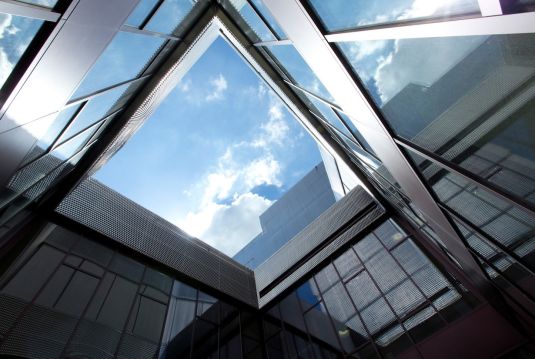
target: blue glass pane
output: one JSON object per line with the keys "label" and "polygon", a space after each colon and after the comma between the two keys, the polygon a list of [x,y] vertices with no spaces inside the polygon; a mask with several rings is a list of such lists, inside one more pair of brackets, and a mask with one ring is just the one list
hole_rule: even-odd
{"label": "blue glass pane", "polygon": [[43,21],[23,17],[0,13],[0,89],[11,73],[40,27]]}
{"label": "blue glass pane", "polygon": [[[58,114],[53,114],[28,125],[25,127],[32,128],[30,132],[36,137],[37,141],[33,148],[23,161],[22,166],[28,163],[41,155],[53,144],[57,137],[65,127],[80,106],[75,105],[67,108]],[[35,126],[31,126],[35,124]]]}
{"label": "blue glass pane", "polygon": [[51,155],[61,160],[67,160],[75,154],[81,149],[85,146],[88,140],[94,132],[98,129],[98,125],[96,125],[90,128],[89,128],[56,148],[51,152]]}
{"label": "blue glass pane", "polygon": [[422,1],[406,0],[377,0],[373,1],[365,0],[355,0],[351,1],[341,0],[308,0],[308,2],[320,18],[323,24],[329,32],[348,29],[365,26],[399,22],[409,20],[450,17],[458,15],[473,14],[480,14],[479,8],[477,0],[456,0],[440,1],[426,0]]}
{"label": "blue glass pane", "polygon": [[276,46],[272,46],[268,48],[269,51],[288,73],[297,84],[320,97],[334,103],[334,100],[330,94],[303,59],[296,49],[291,45],[278,45]]}
{"label": "blue glass pane", "polygon": [[187,0],[166,0],[160,7],[156,13],[149,22],[145,28],[147,30],[171,35],[194,6],[194,2]]}
{"label": "blue glass pane", "polygon": [[18,0],[23,2],[33,4],[42,6],[49,7],[51,8],[55,6],[58,1],[59,0]]}
{"label": "blue glass pane", "polygon": [[281,39],[287,38],[284,32],[280,27],[271,14],[264,5],[261,0],[252,0],[252,2],[255,6],[259,13],[263,14],[262,15],[266,20],[279,37]]}
{"label": "blue glass pane", "polygon": [[132,13],[128,19],[127,18],[126,24],[136,27],[139,27],[153,9],[156,4],[159,0],[141,0],[136,8]]}
{"label": "blue glass pane", "polygon": [[62,142],[92,124],[104,118],[104,117],[117,109],[117,104],[121,97],[128,87],[130,85],[126,84],[92,99],[86,104],[80,113],[60,138],[59,142]]}
{"label": "blue glass pane", "polygon": [[353,123],[353,121],[347,116],[343,113],[338,111],[336,111],[339,115],[341,117],[351,130],[353,134],[357,139],[359,143],[363,146],[363,148],[372,154],[375,155],[375,153],[368,143],[360,133]]}
{"label": "blue glass pane", "polygon": [[340,47],[380,108],[385,118],[397,135],[462,167],[476,175],[508,191],[535,205],[535,144],[534,127],[535,110],[533,93],[535,86],[533,79],[535,72],[535,36],[531,34],[504,35],[374,41],[342,44]]}
{"label": "blue glass pane", "polygon": [[[243,18],[256,35],[262,41],[272,41],[276,40],[275,36],[271,32],[264,22],[262,20],[255,12],[249,3],[237,0],[231,0],[235,7],[240,13]],[[253,41],[256,40],[254,36],[253,37],[249,36]]]}
{"label": "blue glass pane", "polygon": [[136,78],[148,64],[152,57],[161,46],[165,40],[160,38],[133,33],[125,32],[119,32],[95,64],[81,84],[73,96],[73,98],[78,98],[91,93],[124,81]]}
{"label": "blue glass pane", "polygon": [[332,109],[331,107],[311,96],[307,94],[306,96],[310,102],[314,105],[315,109],[313,107],[311,110],[318,115],[322,117],[339,131],[351,138],[353,138],[352,134],[348,130],[341,121],[340,119]]}

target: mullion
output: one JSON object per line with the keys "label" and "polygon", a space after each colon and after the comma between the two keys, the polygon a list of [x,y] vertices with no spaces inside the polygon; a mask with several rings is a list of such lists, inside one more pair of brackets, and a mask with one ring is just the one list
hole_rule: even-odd
{"label": "mullion", "polygon": [[[361,315],[361,311],[357,307],[353,299],[346,286],[347,283],[343,280],[337,268],[333,262],[333,267],[337,274],[340,279],[340,282],[350,300],[352,305],[355,310],[355,314],[350,317],[346,322],[353,318],[357,315],[362,325],[363,323],[363,328],[368,336],[367,341],[355,350],[357,351],[365,345],[371,342],[373,347],[379,357],[383,357],[382,356],[374,341],[373,336],[369,330],[363,319]],[[359,272],[352,276],[352,279],[356,277],[357,275],[366,271],[364,265]],[[352,246],[349,250],[356,254]],[[357,255],[356,258],[360,259]],[[342,346],[342,350],[344,349]]]}
{"label": "mullion", "polygon": [[[357,257],[361,262],[367,273],[369,277],[380,294],[380,296],[385,302],[392,312],[397,322],[401,327],[405,333],[409,338],[413,346],[416,348],[416,342],[412,336],[406,328],[404,324],[392,306],[387,299],[385,294],[378,284],[376,280],[369,271],[365,261],[364,262],[355,249],[354,251]],[[387,251],[388,254],[393,257],[393,255]],[[363,322],[366,327],[367,324]],[[375,339],[374,342],[375,344]]]}
{"label": "mullion", "polygon": [[164,2],[164,0],[159,0],[158,3],[155,4],[152,9],[147,15],[140,25],[139,24],[139,29],[142,30],[145,28],[152,18],[158,11],[160,9]]}
{"label": "mullion", "polygon": [[100,95],[105,94],[124,85],[129,84],[134,84],[150,77],[154,74],[150,73],[135,78],[126,80],[101,89],[86,95],[71,100],[67,102],[67,103],[62,109],[88,101]]}
{"label": "mullion", "polygon": [[[409,274],[396,257],[392,252],[395,249],[393,248],[389,250],[379,238],[375,234],[373,234],[381,244],[383,248],[391,257],[401,269],[409,280],[417,289],[423,297],[425,302],[427,302],[429,306],[431,306],[434,310],[439,316],[441,320],[445,323],[447,322],[440,312],[436,307],[433,302],[430,301],[428,297],[414,280],[413,275],[409,275]],[[387,294],[394,290],[396,288],[400,286],[405,280],[403,280],[390,290]],[[418,269],[421,270],[425,267],[425,265],[421,267]]]}
{"label": "mullion", "polygon": [[27,188],[10,199],[5,203],[1,205],[0,204],[0,208],[6,208],[14,201],[28,192],[32,189],[42,181],[47,178],[48,175],[56,170],[63,165],[68,162],[74,157],[91,146],[93,143],[86,145],[82,147],[75,153],[71,156],[60,163],[52,169],[49,171],[41,178]]}
{"label": "mullion", "polygon": [[526,270],[535,276],[535,272],[527,266],[524,262],[523,258],[519,256],[513,251],[509,248],[492,237],[482,230],[477,226],[467,219],[463,217],[454,210],[447,205],[441,204],[441,205],[451,216],[455,217],[465,225],[472,231],[477,235],[481,237],[511,257]]}
{"label": "mullion", "polygon": [[254,3],[254,2],[250,0],[246,0],[246,2],[250,5],[254,12],[258,16],[274,37],[277,41],[280,41],[281,39],[277,32],[273,29],[271,25],[263,15],[258,9]]}
{"label": "mullion", "polygon": [[533,216],[535,216],[535,209],[533,205],[513,193],[493,184],[485,178],[466,169],[459,165],[449,161],[445,160],[441,157],[413,143],[398,137],[393,140],[399,145],[411,151],[444,169],[459,176],[473,184],[486,190],[493,194],[497,197],[507,202],[511,205],[517,206],[527,211]]}

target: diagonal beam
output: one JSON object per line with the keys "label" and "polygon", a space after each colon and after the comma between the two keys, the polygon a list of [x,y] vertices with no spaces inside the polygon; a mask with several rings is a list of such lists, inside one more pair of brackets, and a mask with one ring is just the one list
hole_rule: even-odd
{"label": "diagonal beam", "polygon": [[525,13],[497,16],[473,18],[426,23],[410,24],[405,23],[392,25],[370,29],[364,29],[332,33],[325,36],[329,42],[346,42],[378,40],[443,37],[466,36],[477,36],[494,35],[535,33],[535,13]]}
{"label": "diagonal beam", "polygon": [[298,0],[264,0],[265,4],[294,45],[305,61],[328,90],[346,114],[351,117],[355,125],[361,132],[364,137],[413,203],[424,215],[449,250],[459,262],[478,287],[483,290],[488,288],[488,282],[481,269],[464,244],[458,233],[450,221],[438,206],[433,196],[413,168],[409,161],[396,144],[381,119],[353,79],[352,75],[347,69],[326,40],[315,22]]}

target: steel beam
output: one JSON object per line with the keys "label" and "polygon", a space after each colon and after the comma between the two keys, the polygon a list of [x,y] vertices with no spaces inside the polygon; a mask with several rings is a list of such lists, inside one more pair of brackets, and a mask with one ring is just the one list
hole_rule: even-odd
{"label": "steel beam", "polygon": [[475,36],[535,33],[535,12],[525,13],[488,17],[484,17],[415,24],[395,24],[384,27],[332,33],[325,36],[329,42],[344,42],[397,39],[426,38],[464,36]]}
{"label": "steel beam", "polygon": [[62,14],[53,11],[44,7],[31,4],[22,3],[17,1],[5,0],[0,0],[0,13],[8,14],[46,21],[57,22]]}
{"label": "steel beam", "polygon": [[111,1],[107,0],[80,0],[68,18],[59,21],[50,40],[22,76],[20,82],[1,109],[0,133],[20,127],[16,133],[20,133],[21,141],[14,139],[11,146],[3,146],[0,155],[2,166],[0,170],[0,185],[3,185],[16,170],[19,164],[37,139],[32,140],[22,126],[32,121],[56,112],[65,105],[87,73],[106,48],[136,5],[140,0]]}
{"label": "steel beam", "polygon": [[[294,45],[305,61],[324,85],[347,115],[351,117],[355,125],[389,171],[413,203],[424,215],[429,223],[474,282],[480,289],[485,290],[489,287],[488,281],[479,266],[463,243],[456,229],[437,204],[433,196],[414,169],[409,161],[394,141],[379,115],[354,80],[352,75],[324,37],[315,22],[299,0],[264,0],[265,4]],[[360,124],[365,122],[366,126]]]}

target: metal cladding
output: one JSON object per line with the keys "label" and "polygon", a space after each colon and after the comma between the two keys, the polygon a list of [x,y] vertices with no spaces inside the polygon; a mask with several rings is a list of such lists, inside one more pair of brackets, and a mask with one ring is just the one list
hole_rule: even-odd
{"label": "metal cladding", "polygon": [[190,236],[175,226],[153,213],[93,179],[88,179],[83,182],[71,193],[65,199],[57,209],[59,213],[133,249],[191,278],[252,306],[257,306],[255,283],[252,271],[197,239]]}

